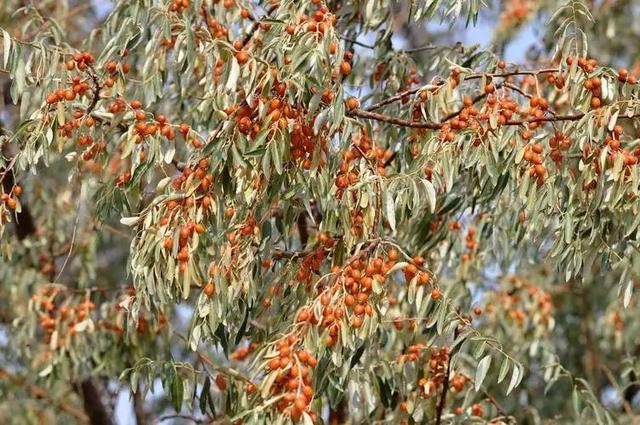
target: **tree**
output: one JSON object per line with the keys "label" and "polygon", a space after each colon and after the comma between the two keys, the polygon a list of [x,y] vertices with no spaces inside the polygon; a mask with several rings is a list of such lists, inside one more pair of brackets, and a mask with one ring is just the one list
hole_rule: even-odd
{"label": "tree", "polygon": [[[436,423],[638,423],[634,411],[639,303],[633,292],[640,279],[640,166],[637,34],[633,19],[638,1],[606,1],[450,0],[392,2],[384,0],[122,0],[106,2],[6,0],[0,6],[2,110],[0,228],[1,415],[7,423],[113,423],[116,396],[129,393],[136,423]],[[472,31],[478,21],[496,23],[491,47],[458,43],[459,34]],[[538,32],[521,61],[504,57],[522,28]],[[439,33],[432,24],[440,21],[449,28]]]}

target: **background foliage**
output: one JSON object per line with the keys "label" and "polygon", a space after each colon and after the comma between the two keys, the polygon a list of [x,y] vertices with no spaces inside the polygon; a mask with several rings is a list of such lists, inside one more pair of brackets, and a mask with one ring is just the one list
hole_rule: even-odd
{"label": "background foliage", "polygon": [[[4,104],[1,112],[0,203],[0,411],[7,423],[112,423],[117,397],[131,398],[136,423],[550,423],[635,423],[638,300],[634,293],[640,274],[640,186],[638,128],[638,1],[510,0],[347,1],[295,0],[135,0],[104,2],[6,0],[0,6],[0,75]],[[492,30],[490,47],[463,44],[460,35],[488,22]],[[533,35],[517,64],[503,57],[523,31]]]}

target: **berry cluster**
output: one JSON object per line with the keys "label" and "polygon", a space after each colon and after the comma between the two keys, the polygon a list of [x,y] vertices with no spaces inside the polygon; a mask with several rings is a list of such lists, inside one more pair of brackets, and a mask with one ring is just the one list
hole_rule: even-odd
{"label": "berry cluster", "polygon": [[303,413],[307,413],[315,423],[318,414],[309,410],[311,402],[314,396],[314,391],[312,385],[312,374],[318,362],[315,357],[306,351],[298,347],[299,339],[292,335],[287,338],[283,338],[276,343],[277,354],[268,361],[267,366],[268,372],[277,374],[274,384],[270,390],[273,396],[283,395],[282,399],[276,403],[276,408],[280,411],[290,415],[293,420],[300,420]]}

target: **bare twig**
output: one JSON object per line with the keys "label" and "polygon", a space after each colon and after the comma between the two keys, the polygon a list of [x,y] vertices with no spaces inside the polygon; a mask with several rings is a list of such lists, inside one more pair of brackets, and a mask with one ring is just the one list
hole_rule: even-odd
{"label": "bare twig", "polygon": [[347,41],[355,45],[357,45],[364,48],[371,49],[375,49],[375,46],[370,45],[360,42],[355,39],[350,38],[345,36],[340,35],[339,38],[343,40]]}

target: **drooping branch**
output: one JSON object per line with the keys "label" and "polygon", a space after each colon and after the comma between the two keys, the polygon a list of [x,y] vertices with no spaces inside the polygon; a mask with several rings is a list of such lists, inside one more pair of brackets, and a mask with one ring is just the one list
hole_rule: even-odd
{"label": "drooping branch", "polygon": [[464,81],[469,80],[485,78],[506,78],[514,76],[535,76],[544,74],[557,73],[560,71],[559,68],[545,68],[538,70],[519,70],[506,72],[490,73],[474,73],[463,75],[461,79]]}

